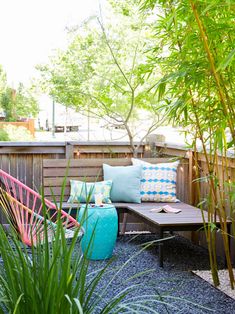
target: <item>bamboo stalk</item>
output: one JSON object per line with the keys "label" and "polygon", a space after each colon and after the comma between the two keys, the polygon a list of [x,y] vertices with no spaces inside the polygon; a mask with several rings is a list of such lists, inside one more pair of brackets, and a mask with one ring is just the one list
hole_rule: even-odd
{"label": "bamboo stalk", "polygon": [[203,24],[199,16],[196,5],[194,1],[190,0],[190,4],[197,23],[204,46],[207,56],[215,82],[217,86],[217,91],[223,107],[223,111],[225,116],[226,116],[229,126],[234,142],[235,142],[235,129],[233,121],[230,117],[229,110],[226,101],[226,97],[221,86],[221,82],[219,73],[216,70],[214,58],[209,47],[208,40],[208,39],[205,33]]}
{"label": "bamboo stalk", "polygon": [[[214,152],[213,161],[211,160],[212,156],[208,157],[202,133],[200,129],[200,123],[194,103],[194,112],[199,129],[200,138],[203,146],[203,151],[205,156],[206,162],[209,172],[209,181],[212,194],[212,198],[216,209],[218,207],[222,209],[218,211],[219,220],[223,231],[222,236],[224,244],[224,248],[227,264],[230,280],[231,288],[234,289],[234,276],[231,263],[227,233],[227,226],[226,215],[223,204],[223,198],[219,189],[220,198],[218,200],[216,189],[217,191],[212,175],[214,174],[214,170],[218,162],[215,158],[216,158],[217,154],[215,145],[213,145]],[[215,82],[217,87],[217,91],[222,105],[224,114],[227,120],[233,139],[235,139],[235,133],[234,124],[229,114],[230,112],[229,108],[226,102],[226,94],[225,96],[221,84],[220,77],[216,70],[215,65],[214,57],[210,50],[207,37],[204,26],[200,18],[194,1],[190,0],[191,7],[196,21],[200,32],[201,37],[207,56]],[[215,253],[213,248],[214,246],[212,242],[213,256]],[[213,210],[209,205],[208,211]],[[217,271],[213,267],[212,271]],[[209,152],[212,152],[211,148]],[[211,240],[214,242],[214,239]],[[215,262],[215,255],[214,260]],[[218,170],[217,173],[218,176]]]}

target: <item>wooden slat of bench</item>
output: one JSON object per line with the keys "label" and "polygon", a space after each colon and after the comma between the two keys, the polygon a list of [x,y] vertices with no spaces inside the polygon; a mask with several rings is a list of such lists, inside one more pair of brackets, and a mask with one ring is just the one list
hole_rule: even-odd
{"label": "wooden slat of bench", "polygon": [[[44,178],[44,194],[47,199],[52,200],[52,195],[51,190],[52,188],[53,193],[56,198],[57,202],[60,198],[62,190],[61,189],[61,188],[64,183],[64,179],[63,177],[60,177],[56,178]],[[85,177],[87,178],[81,177],[68,177],[66,180],[66,184],[65,184],[63,193],[64,197],[64,200],[67,200],[70,194],[70,179],[82,181],[91,182],[102,181],[103,179],[103,177]]]}
{"label": "wooden slat of bench", "polygon": [[[130,165],[131,163],[131,159],[120,159],[122,158],[116,159],[111,159],[113,158],[108,159],[104,158],[106,159],[71,159],[69,162],[69,167],[71,168],[75,168],[80,167],[78,168],[89,167],[100,167],[104,164],[103,163],[107,162],[111,165],[115,166],[122,165]],[[68,159],[62,159],[54,160],[50,159],[47,159],[43,160],[43,167],[46,168],[66,168],[68,165]]]}
{"label": "wooden slat of bench", "polygon": [[[110,165],[115,166],[119,166],[131,165],[132,163],[130,158],[106,158],[102,159],[72,159],[68,161],[68,159],[56,159],[58,160],[50,159],[44,159],[43,162],[43,168],[65,168],[68,166],[68,162],[69,162],[69,167],[72,168],[81,167],[101,167],[104,163],[108,163]],[[144,158],[146,159],[141,159],[148,162],[157,163],[169,162],[170,158]]]}
{"label": "wooden slat of bench", "polygon": [[[52,190],[54,195],[61,195],[61,193],[62,187],[60,186],[53,186],[51,187],[44,187],[44,193],[45,195],[49,195],[51,194],[51,190]],[[65,185],[64,191],[64,195],[69,195],[70,191],[70,187],[68,184],[66,187]]]}
{"label": "wooden slat of bench", "polygon": [[[66,180],[66,187],[70,185],[70,180],[77,180],[89,182],[102,181],[103,177],[102,164],[106,163],[113,166],[123,165],[121,166],[131,165],[131,158],[101,158],[99,159],[71,159],[70,161],[69,168]],[[64,178],[66,175],[68,164],[68,159],[59,159],[55,160],[51,159],[45,159],[43,162],[43,183],[45,188],[50,187],[58,187],[62,186]],[[188,194],[185,188],[189,184],[188,179],[188,159],[182,160],[177,173],[177,185],[176,189],[177,193],[177,197],[182,200],[188,202]],[[145,158],[144,160],[151,163],[158,163],[167,162],[171,161],[171,158]],[[51,192],[47,189],[44,195],[51,200]],[[66,201],[70,195],[67,189],[66,189],[64,197]],[[57,192],[54,193],[57,195]]]}
{"label": "wooden slat of bench", "polygon": [[68,168],[70,169],[62,168],[44,168],[44,177],[65,177],[66,175],[70,177],[82,177],[98,176],[102,175],[102,171],[103,172],[101,168],[88,167],[85,167],[81,168]]}
{"label": "wooden slat of bench", "polygon": [[[64,178],[62,177],[47,177],[49,178],[44,178],[44,187],[61,187],[63,183]],[[94,177],[67,177],[66,184],[66,186],[70,186],[70,180],[76,180],[90,182],[102,181],[103,179],[103,177],[96,177],[92,176]]]}
{"label": "wooden slat of bench", "polygon": [[[141,204],[127,203],[116,203],[112,204],[118,209],[126,209],[128,212],[133,213],[146,223],[148,222],[157,227],[163,227],[167,230],[175,227],[179,231],[181,226],[183,230],[185,226],[189,229],[194,226],[198,226],[198,229],[204,225],[201,210],[197,208],[182,202],[178,203],[160,203],[146,202]],[[176,208],[183,210],[178,214],[164,213],[155,213],[150,211],[150,209],[159,207],[165,205],[169,205]],[[77,204],[63,203],[63,209],[77,208],[80,206]],[[207,216],[207,212],[204,210],[205,221],[208,222]],[[219,224],[219,219],[217,216],[217,220]],[[227,223],[231,223],[229,219]]]}

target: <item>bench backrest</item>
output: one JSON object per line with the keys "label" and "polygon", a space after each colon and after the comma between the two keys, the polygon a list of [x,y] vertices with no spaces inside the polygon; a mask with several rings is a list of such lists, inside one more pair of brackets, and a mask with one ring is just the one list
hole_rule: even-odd
{"label": "bench backrest", "polygon": [[[79,180],[88,182],[103,181],[103,172],[102,168],[103,162],[112,166],[126,166],[132,164],[130,158],[111,158],[107,159],[70,159],[72,160],[64,159],[47,159],[43,160],[43,184],[45,197],[50,200],[53,200],[51,189],[57,201],[60,201],[61,189],[65,177],[67,174],[63,201],[67,202],[70,192],[70,179]],[[177,198],[184,202],[188,203],[189,199],[189,164],[187,159],[182,159],[178,168],[177,175]],[[158,163],[169,162],[169,158],[146,158],[142,160],[152,163]]]}

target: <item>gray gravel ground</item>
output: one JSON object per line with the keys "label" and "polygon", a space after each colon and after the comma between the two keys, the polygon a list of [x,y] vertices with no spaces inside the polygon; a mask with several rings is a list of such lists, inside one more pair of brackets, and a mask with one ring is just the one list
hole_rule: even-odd
{"label": "gray gravel ground", "polygon": [[[158,267],[158,257],[157,244],[155,243],[146,249],[140,252],[146,242],[157,240],[155,235],[141,235],[137,236],[129,235],[125,235],[118,238],[114,252],[114,260],[108,268],[99,285],[98,293],[101,294],[107,287],[107,293],[103,299],[104,303],[121,291],[134,284],[138,287],[129,294],[124,301],[128,302],[135,298],[137,304],[141,299],[145,301],[142,308],[136,306],[135,311],[127,313],[144,314],[158,313],[161,314],[200,314],[204,313],[229,314],[235,314],[235,300],[231,298],[202,279],[191,272],[192,270],[199,269],[204,270],[209,269],[208,254],[206,249],[194,245],[188,240],[180,236],[176,236],[172,239],[164,243],[164,268]],[[90,261],[90,272],[96,271],[106,265],[107,261]],[[133,278],[130,282],[127,279],[145,271],[150,271],[139,277]],[[116,276],[111,285],[106,287],[115,274]],[[154,294],[158,299],[151,303]],[[144,308],[145,305],[151,306],[151,310]],[[98,309],[93,314],[101,314]]]}
{"label": "gray gravel ground", "polygon": [[[120,272],[112,284],[108,289],[107,299],[123,289],[132,283],[140,284],[137,290],[127,298],[136,297],[138,301],[142,298],[146,300],[146,304],[151,304],[147,300],[148,296],[158,293],[163,296],[162,303],[156,302],[152,305],[152,309],[161,314],[168,313],[200,314],[205,313],[231,314],[235,313],[235,301],[197,276],[192,274],[190,270],[197,269],[209,269],[207,249],[196,246],[186,239],[178,236],[164,243],[164,268],[158,267],[158,252],[155,244],[142,252],[130,261]],[[117,272],[119,267],[138,252],[144,243],[156,239],[154,235],[141,235],[137,237],[130,235],[120,236],[117,242],[114,252],[114,261],[110,267],[114,271],[104,278],[100,288],[105,287],[114,273]],[[131,282],[125,283],[126,279],[140,272],[151,269],[153,271],[138,278],[133,279]],[[90,266],[92,270],[102,267],[106,261],[92,261]],[[149,310],[140,309],[135,313],[154,313]],[[164,306],[163,302],[170,304]]]}

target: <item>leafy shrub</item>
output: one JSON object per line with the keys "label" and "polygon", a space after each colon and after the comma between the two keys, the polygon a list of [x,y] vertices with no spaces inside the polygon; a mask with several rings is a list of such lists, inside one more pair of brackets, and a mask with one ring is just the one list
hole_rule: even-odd
{"label": "leafy shrub", "polygon": [[[101,269],[88,274],[89,264],[89,260],[80,252],[78,229],[70,244],[65,237],[64,231],[60,223],[56,231],[55,240],[51,243],[48,242],[47,238],[46,223],[45,226],[45,242],[36,247],[28,248],[20,242],[13,230],[11,240],[6,234],[0,225],[0,253],[3,261],[4,267],[0,267],[0,313],[12,313],[25,314],[30,313],[39,314],[43,313],[47,314],[64,313],[91,313],[121,313],[126,306],[122,303],[126,296],[135,288],[133,285],[123,291],[116,293],[116,296],[104,300],[105,294],[99,288],[99,283],[106,273],[110,262]],[[128,301],[128,309],[132,307],[131,301]],[[114,278],[110,278],[107,285],[111,284]],[[153,302],[158,302],[154,297]],[[118,275],[119,271],[114,276]]]}
{"label": "leafy shrub", "polygon": [[8,137],[8,141],[33,141],[33,139],[34,139],[32,135],[27,128],[21,126],[19,127],[12,125],[8,124],[10,125],[5,125],[3,128],[3,130],[7,133]]}
{"label": "leafy shrub", "polygon": [[[112,260],[108,261],[105,266],[91,270],[89,261],[86,256],[92,241],[88,246],[87,252],[82,253],[79,245],[81,238],[81,231],[78,227],[72,239],[66,239],[65,231],[60,218],[60,210],[57,217],[57,226],[54,231],[55,231],[54,241],[50,242],[48,238],[48,224],[50,224],[50,218],[45,216],[44,223],[43,236],[44,242],[40,241],[41,235],[37,246],[29,248],[20,242],[18,235],[14,228],[13,223],[8,236],[0,225],[0,254],[1,258],[0,273],[0,313],[27,314],[58,314],[56,313],[85,314],[132,313],[147,313],[145,312],[159,313],[153,309],[158,305],[163,306],[168,314],[167,307],[168,303],[165,297],[158,292],[156,287],[151,295],[141,295],[134,298],[131,294],[135,289],[141,289],[141,283],[132,283],[132,278],[137,278],[154,270],[147,270],[128,278],[125,277],[125,281],[129,283],[128,287],[113,292],[113,296],[109,298],[108,293],[114,282],[121,274],[121,272],[127,264],[139,255],[146,248],[143,248],[131,257],[122,265],[115,269],[114,275],[110,274],[110,266]],[[8,200],[3,198],[5,194],[3,192],[0,199],[0,205],[6,209]],[[87,217],[87,210],[82,218],[82,223]],[[105,277],[105,287],[101,288],[102,281]],[[11,224],[11,217],[9,213],[9,221]],[[150,246],[153,243],[148,243],[146,247]],[[88,199],[89,202],[91,194]]]}
{"label": "leafy shrub", "polygon": [[0,141],[10,141],[10,138],[8,134],[4,129],[0,128]]}

